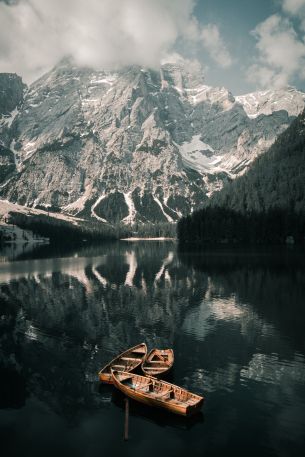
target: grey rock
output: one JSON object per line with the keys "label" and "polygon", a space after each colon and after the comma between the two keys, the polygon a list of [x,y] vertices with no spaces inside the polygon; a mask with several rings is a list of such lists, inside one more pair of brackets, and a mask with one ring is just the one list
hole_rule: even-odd
{"label": "grey rock", "polygon": [[10,73],[0,73],[0,116],[9,115],[17,106],[21,104],[23,100],[24,90],[26,87],[22,80],[18,75]]}
{"label": "grey rock", "polygon": [[0,197],[31,207],[50,208],[70,214],[94,218],[104,223],[173,221],[197,208],[216,190],[222,187],[223,183],[245,172],[255,157],[265,152],[305,105],[305,94],[292,88],[251,94],[235,97],[226,88],[215,88],[205,85],[202,69],[197,65],[186,61],[167,62],[157,71],[134,66],[115,71],[97,71],[73,66],[69,60],[63,60],[60,64],[29,87],[22,104],[9,127],[0,124],[0,138],[4,147],[12,152],[15,162],[15,170],[10,169],[0,188]]}

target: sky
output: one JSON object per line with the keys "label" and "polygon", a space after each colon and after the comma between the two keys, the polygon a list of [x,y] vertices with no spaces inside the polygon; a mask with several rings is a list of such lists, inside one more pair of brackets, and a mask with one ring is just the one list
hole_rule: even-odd
{"label": "sky", "polygon": [[290,85],[305,91],[305,0],[0,0],[0,72],[17,72],[28,85],[66,56],[71,56],[76,64],[101,69],[110,69],[134,64],[157,69],[162,59],[177,54],[189,59],[198,60],[202,65],[207,85],[225,86],[236,95],[260,89],[278,88]]}

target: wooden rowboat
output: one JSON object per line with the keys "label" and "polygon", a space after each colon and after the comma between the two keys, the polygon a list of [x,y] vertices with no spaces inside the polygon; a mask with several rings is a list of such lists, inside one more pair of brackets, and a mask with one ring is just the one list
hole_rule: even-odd
{"label": "wooden rowboat", "polygon": [[204,398],[177,386],[155,378],[142,376],[130,373],[120,372],[112,370],[113,382],[116,387],[123,393],[131,398],[147,405],[164,408],[174,413],[186,416],[196,413],[201,408],[204,401]]}
{"label": "wooden rowboat", "polygon": [[147,347],[145,343],[142,343],[138,345],[127,350],[119,355],[115,358],[103,368],[99,372],[99,377],[100,381],[105,383],[112,384],[112,369],[118,371],[130,372],[136,368],[142,363],[145,358],[147,354]]}
{"label": "wooden rowboat", "polygon": [[164,374],[170,370],[174,362],[174,353],[172,349],[166,349],[162,350],[156,349],[152,349],[146,357],[142,363],[141,367],[144,373],[149,376],[156,377],[159,375]]}

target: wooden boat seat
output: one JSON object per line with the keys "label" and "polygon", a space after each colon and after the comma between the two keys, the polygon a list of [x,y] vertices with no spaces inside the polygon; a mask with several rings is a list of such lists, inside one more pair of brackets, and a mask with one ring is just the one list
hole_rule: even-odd
{"label": "wooden boat seat", "polygon": [[152,390],[153,390],[153,385],[152,381],[148,382],[150,383],[137,385],[137,383],[133,383],[132,377],[129,377],[121,381],[122,384],[137,391],[148,392]]}
{"label": "wooden boat seat", "polygon": [[126,370],[126,365],[124,365],[116,364],[112,366],[113,371],[114,370],[123,371],[125,368]]}
{"label": "wooden boat seat", "polygon": [[165,391],[155,392],[153,393],[156,398],[170,399],[174,397],[174,393],[173,389],[169,389]]}
{"label": "wooden boat seat", "polygon": [[149,364],[147,365],[152,364],[167,365],[167,362],[166,362],[162,360],[151,360],[147,362]]}
{"label": "wooden boat seat", "polygon": [[138,361],[138,358],[126,357],[121,357],[120,360],[127,361]]}
{"label": "wooden boat seat", "polygon": [[165,397],[167,397],[165,396],[169,397],[169,392],[167,391],[165,392],[153,392],[154,397],[158,398]]}
{"label": "wooden boat seat", "polygon": [[152,383],[149,383],[149,384],[138,387],[136,390],[143,392],[143,393],[150,392],[152,387]]}
{"label": "wooden boat seat", "polygon": [[132,381],[132,378],[130,377],[128,378],[127,378],[123,380],[121,380],[121,382],[122,384],[127,386],[131,388],[135,388],[135,386]]}

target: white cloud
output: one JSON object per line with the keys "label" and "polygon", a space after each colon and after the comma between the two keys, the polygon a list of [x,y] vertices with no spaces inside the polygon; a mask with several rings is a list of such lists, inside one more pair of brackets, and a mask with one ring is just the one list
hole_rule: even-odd
{"label": "white cloud", "polygon": [[288,19],[277,14],[271,16],[257,26],[253,32],[252,32],[257,41],[256,46],[258,53],[257,61],[251,66],[248,72],[248,79],[262,87],[281,87],[290,83],[297,77],[302,80],[305,79],[305,44],[296,33],[292,24]]}
{"label": "white cloud", "polygon": [[219,28],[214,24],[208,24],[202,28],[200,36],[204,47],[208,52],[213,60],[219,65],[224,68],[226,68],[232,65],[232,59],[230,54],[226,47],[226,46],[220,34]]}
{"label": "white cloud", "polygon": [[298,14],[304,7],[305,9],[305,0],[283,0],[282,7],[284,11],[288,13],[293,15]]}
{"label": "white cloud", "polygon": [[304,32],[305,30],[305,0],[283,0],[282,8],[285,13],[287,13],[295,19],[299,19],[300,23],[300,27]]}
{"label": "white cloud", "polygon": [[23,75],[26,80],[30,81],[54,64],[65,55],[72,55],[77,64],[99,67],[108,67],[121,65],[136,64],[151,66],[157,66],[163,56],[172,49],[177,39],[186,35],[196,37],[196,22],[192,14],[195,0],[37,0],[22,0],[11,7],[0,1],[0,71],[12,71]]}

